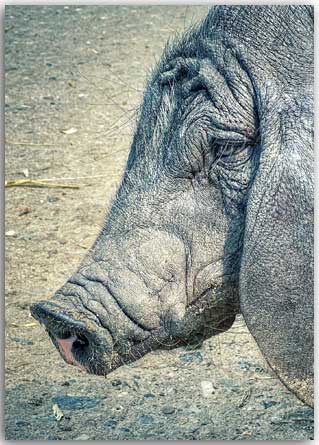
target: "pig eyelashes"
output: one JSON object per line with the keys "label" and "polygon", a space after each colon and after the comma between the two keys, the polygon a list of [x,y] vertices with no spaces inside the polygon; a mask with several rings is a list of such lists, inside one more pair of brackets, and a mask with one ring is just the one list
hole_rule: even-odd
{"label": "pig eyelashes", "polygon": [[255,146],[248,144],[242,144],[238,145],[225,142],[227,143],[215,145],[216,157],[215,162],[221,162],[228,165],[229,167],[234,166],[239,166],[249,161],[253,154]]}

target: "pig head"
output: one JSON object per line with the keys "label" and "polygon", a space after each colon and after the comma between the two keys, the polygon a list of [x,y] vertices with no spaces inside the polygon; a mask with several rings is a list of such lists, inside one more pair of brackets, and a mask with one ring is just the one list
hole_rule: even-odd
{"label": "pig head", "polygon": [[301,399],[312,405],[313,391],[313,125],[313,8],[306,6],[223,6],[213,8],[202,22],[168,45],[148,81],[123,178],[99,235],[78,269],[52,299],[32,304],[31,314],[44,325],[53,342],[67,362],[95,374],[105,375],[121,365],[137,359],[154,349],[167,349],[186,344],[200,344],[203,340],[227,330],[240,311],[264,355],[281,380]]}

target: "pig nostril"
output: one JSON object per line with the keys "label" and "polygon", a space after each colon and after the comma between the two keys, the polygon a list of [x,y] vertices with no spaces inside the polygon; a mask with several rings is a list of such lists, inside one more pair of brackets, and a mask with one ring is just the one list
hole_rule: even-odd
{"label": "pig nostril", "polygon": [[76,337],[76,339],[73,344],[73,348],[76,350],[82,350],[86,349],[89,345],[89,341],[88,341],[87,337],[82,334],[77,334]]}
{"label": "pig nostril", "polygon": [[65,331],[59,335],[59,338],[64,339],[69,339],[67,338],[71,337],[72,334],[68,331]]}

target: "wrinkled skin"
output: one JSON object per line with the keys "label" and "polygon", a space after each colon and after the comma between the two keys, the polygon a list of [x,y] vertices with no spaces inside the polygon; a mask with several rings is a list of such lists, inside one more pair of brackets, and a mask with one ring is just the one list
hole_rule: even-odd
{"label": "wrinkled skin", "polygon": [[52,340],[66,361],[93,373],[105,375],[122,364],[138,359],[152,349],[173,347],[185,344],[200,344],[203,340],[226,330],[231,326],[237,313],[242,312],[249,328],[266,358],[282,381],[300,398],[311,405],[313,397],[313,303],[312,299],[313,149],[313,8],[303,6],[265,7],[224,7],[214,7],[203,22],[167,47],[147,86],[123,179],[100,234],[77,271],[51,300],[37,303],[31,307],[32,315],[44,324]]}

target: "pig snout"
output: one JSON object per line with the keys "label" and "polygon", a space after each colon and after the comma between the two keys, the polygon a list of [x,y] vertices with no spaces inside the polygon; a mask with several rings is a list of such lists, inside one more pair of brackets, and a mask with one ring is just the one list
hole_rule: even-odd
{"label": "pig snout", "polygon": [[97,344],[101,346],[101,350],[105,349],[106,339],[101,337],[96,331],[90,330],[82,320],[78,320],[74,315],[54,303],[46,301],[42,301],[31,306],[31,315],[35,318],[44,326],[50,337],[53,343],[65,361],[82,369],[88,371],[87,364],[92,353],[92,351],[96,351]]}

